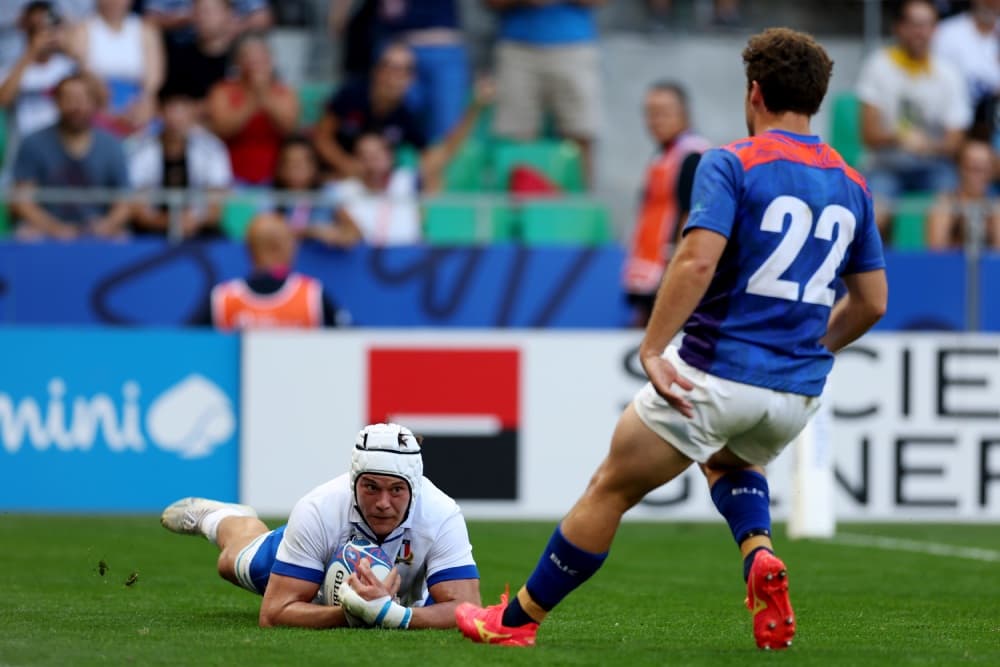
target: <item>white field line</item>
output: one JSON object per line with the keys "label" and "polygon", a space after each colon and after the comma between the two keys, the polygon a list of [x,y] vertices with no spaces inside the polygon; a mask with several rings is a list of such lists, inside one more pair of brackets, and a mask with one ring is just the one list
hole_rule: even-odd
{"label": "white field line", "polygon": [[963,547],[939,543],[872,535],[838,532],[833,542],[850,546],[874,548],[891,551],[900,551],[989,562],[1000,562],[1000,551],[982,548]]}

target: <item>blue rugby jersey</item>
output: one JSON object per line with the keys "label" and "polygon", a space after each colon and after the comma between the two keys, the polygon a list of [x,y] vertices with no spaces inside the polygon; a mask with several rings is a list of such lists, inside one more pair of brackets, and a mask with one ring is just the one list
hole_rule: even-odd
{"label": "blue rugby jersey", "polygon": [[684,232],[701,227],[721,234],[729,239],[709,288],[685,326],[680,356],[689,364],[711,374],[744,383],[812,396],[820,395],[833,362],[833,355],[820,344],[834,301],[834,285],[839,276],[885,268],[882,246],[874,218],[871,196],[862,176],[845,164],[840,155],[817,137],[774,130],[705,152],[696,173],[690,216]]}

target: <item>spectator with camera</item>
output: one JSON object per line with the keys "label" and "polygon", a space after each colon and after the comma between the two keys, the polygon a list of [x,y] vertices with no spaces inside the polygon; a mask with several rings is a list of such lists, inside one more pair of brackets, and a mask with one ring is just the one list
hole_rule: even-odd
{"label": "spectator with camera", "polygon": [[55,87],[55,99],[59,112],[57,123],[25,137],[19,146],[14,165],[15,188],[11,206],[12,213],[19,221],[17,236],[23,239],[50,238],[68,240],[84,235],[112,238],[124,236],[130,207],[125,197],[117,197],[110,204],[85,201],[61,203],[36,203],[30,194],[37,188],[101,188],[111,190],[125,190],[129,185],[127,165],[121,141],[93,124],[98,102],[98,84],[89,75],[77,73],[65,78]]}
{"label": "spectator with camera", "polygon": [[[21,24],[21,18],[26,8],[36,0],[3,0],[0,4],[0,69],[10,68],[22,55],[27,48],[27,43]],[[50,0],[49,4],[55,14],[59,16],[65,24],[70,25],[89,17],[95,13],[95,0]]]}
{"label": "spectator with camera", "polygon": [[0,70],[0,106],[10,111],[7,151],[7,158],[3,162],[6,171],[14,154],[19,139],[33,132],[55,123],[58,117],[58,109],[52,97],[52,91],[58,82],[78,70],[78,62],[65,51],[65,34],[62,20],[52,3],[46,0],[34,0],[26,4],[20,16],[19,25],[25,36],[27,47],[23,54],[10,66]]}

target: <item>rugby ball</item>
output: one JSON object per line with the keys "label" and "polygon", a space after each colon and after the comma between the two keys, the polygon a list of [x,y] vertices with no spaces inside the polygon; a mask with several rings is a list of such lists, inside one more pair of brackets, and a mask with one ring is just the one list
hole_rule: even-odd
{"label": "rugby ball", "polygon": [[385,580],[392,568],[392,563],[389,557],[379,546],[364,538],[355,538],[337,549],[327,567],[324,579],[320,591],[320,602],[328,606],[340,606],[339,587],[356,568],[362,558],[368,558],[373,573],[381,580]]}

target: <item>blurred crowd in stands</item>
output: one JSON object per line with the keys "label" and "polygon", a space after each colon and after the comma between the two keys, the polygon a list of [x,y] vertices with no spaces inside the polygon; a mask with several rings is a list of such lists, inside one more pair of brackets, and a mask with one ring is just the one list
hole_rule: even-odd
{"label": "blurred crowd in stands", "polygon": [[[276,70],[266,32],[274,20],[267,0],[146,0],[138,8],[132,0],[10,0],[0,12],[0,105],[7,110],[7,138],[0,183],[8,189],[16,239],[172,234],[175,238],[211,238],[229,232],[240,237],[254,212],[265,209],[281,213],[298,235],[336,246],[415,243],[422,238],[420,197],[464,180],[468,191],[482,185],[475,148],[467,140],[476,128],[515,144],[539,138],[545,113],[551,113],[559,136],[567,140],[578,189],[590,178],[591,146],[598,126],[599,89],[594,8],[605,0],[524,3],[517,0],[486,0],[498,19],[496,80],[504,94],[496,97],[494,78],[474,79],[463,39],[458,0],[331,0],[330,27],[345,49],[343,77],[316,114],[302,108],[302,92],[287,85]],[[113,202],[54,202],[28,196],[34,188],[83,188],[136,192]],[[164,188],[189,192],[180,211],[163,200]],[[534,186],[558,192],[563,184],[536,172]],[[446,169],[464,149],[466,164],[447,179]],[[232,193],[261,195],[234,202]]]}
{"label": "blurred crowd in stands", "polygon": [[873,194],[880,228],[891,243],[915,230],[906,228],[908,217],[897,210],[902,200],[929,200],[922,224],[926,244],[933,249],[960,248],[969,242],[1000,249],[1000,214],[994,185],[1000,172],[1000,126],[998,122],[1000,86],[1000,0],[972,0],[968,9],[939,21],[938,8],[932,0],[905,0],[899,4],[892,23],[893,43],[869,55],[861,68],[856,93],[860,103],[860,135],[867,154],[860,164]]}
{"label": "blurred crowd in stands", "polygon": [[[0,106],[6,110],[6,146],[0,171],[0,189],[7,194],[15,239],[169,235],[173,238],[242,237],[253,216],[264,213],[280,215],[294,235],[335,247],[415,243],[433,236],[438,242],[513,240],[533,234],[590,243],[611,239],[606,209],[589,207],[537,212],[549,232],[531,228],[532,209],[525,207],[516,226],[507,212],[455,205],[436,206],[426,198],[437,193],[585,194],[593,183],[593,147],[601,125],[601,85],[596,14],[608,0],[479,0],[495,15],[496,39],[490,78],[473,76],[458,0],[329,0],[328,29],[343,54],[337,86],[293,88],[277,73],[268,33],[276,19],[268,0],[6,0],[0,4]],[[996,199],[1000,159],[1000,0],[904,0],[894,3],[888,45],[867,55],[854,91],[834,99],[833,145],[868,178],[881,230],[889,243],[937,248],[1000,247],[1000,209]],[[685,213],[697,157],[710,143],[689,128],[687,92],[673,81],[652,84],[643,103],[653,145],[634,224],[630,223],[625,288],[643,312],[654,292]],[[130,193],[110,201],[32,198],[34,188],[87,187]],[[746,7],[737,0],[712,0],[713,24],[740,28]],[[644,0],[651,20],[670,20],[672,0]]]}

